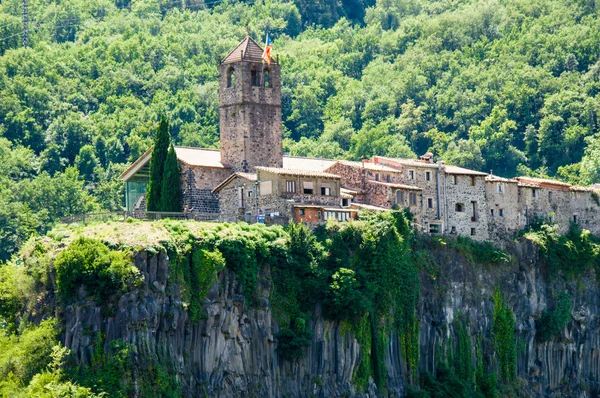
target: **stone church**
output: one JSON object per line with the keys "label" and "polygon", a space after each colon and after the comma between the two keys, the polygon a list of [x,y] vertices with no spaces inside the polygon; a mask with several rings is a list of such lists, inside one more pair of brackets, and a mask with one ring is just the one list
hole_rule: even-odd
{"label": "stone church", "polygon": [[[268,64],[262,60],[263,49],[250,37],[246,37],[219,63],[220,150],[185,147],[175,147],[181,170],[182,212],[197,219],[229,221],[254,221],[285,224],[292,220],[312,225],[322,224],[331,218],[341,221],[353,219],[360,210],[382,211],[394,208],[407,208],[413,214],[416,227],[426,233],[465,235],[477,240],[502,240],[510,237],[533,221],[541,219],[555,222],[564,233],[573,222],[600,235],[600,203],[598,191],[591,187],[577,187],[557,181],[527,177],[508,179],[447,164],[428,153],[417,159],[396,159],[377,156],[357,162],[339,160],[293,157],[282,154],[282,118],[280,66],[275,58]],[[145,212],[145,195],[148,182],[151,149],[138,159],[121,175],[126,187],[126,209],[133,214],[143,216]]]}

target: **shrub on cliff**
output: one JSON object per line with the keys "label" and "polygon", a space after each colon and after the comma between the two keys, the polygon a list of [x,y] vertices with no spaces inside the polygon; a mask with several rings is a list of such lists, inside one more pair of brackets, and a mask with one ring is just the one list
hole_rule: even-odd
{"label": "shrub on cliff", "polygon": [[587,230],[583,230],[576,224],[572,224],[566,235],[560,235],[556,225],[544,224],[525,233],[524,236],[539,246],[542,255],[548,264],[551,274],[555,274],[562,271],[566,277],[571,278],[577,277],[587,270],[592,267],[596,268],[596,271],[600,270],[600,243],[597,238]]}
{"label": "shrub on cliff", "polygon": [[104,244],[97,240],[82,237],[71,243],[67,249],[58,255],[55,263],[58,293],[65,302],[74,298],[80,285],[84,285],[87,293],[98,299],[105,300],[114,294],[124,290],[127,286],[139,283],[141,278],[139,270],[133,265],[125,253],[120,251],[112,251]]}
{"label": "shrub on cliff", "polygon": [[536,337],[538,341],[545,342],[551,340],[552,338],[560,333],[571,319],[571,299],[568,293],[562,292],[558,295],[555,309],[551,310],[545,310],[539,320],[536,320]]}

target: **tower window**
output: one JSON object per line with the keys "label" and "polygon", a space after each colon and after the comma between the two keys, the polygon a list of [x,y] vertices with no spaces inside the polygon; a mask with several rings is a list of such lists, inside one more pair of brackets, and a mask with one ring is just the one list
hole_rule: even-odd
{"label": "tower window", "polygon": [[461,203],[456,203],[455,206],[455,211],[458,212],[464,212],[464,205]]}
{"label": "tower window", "polygon": [[431,180],[431,172],[427,171],[426,174],[426,180],[429,181]]}
{"label": "tower window", "polygon": [[260,86],[259,77],[259,75],[255,67],[253,66],[252,65],[251,72],[251,85],[256,87]]}
{"label": "tower window", "polygon": [[264,87],[268,88],[271,87],[271,83],[269,74],[269,70],[267,68],[263,73],[263,74]]}
{"label": "tower window", "polygon": [[235,84],[235,72],[234,68],[230,67],[227,71],[227,87],[230,88],[234,86]]}

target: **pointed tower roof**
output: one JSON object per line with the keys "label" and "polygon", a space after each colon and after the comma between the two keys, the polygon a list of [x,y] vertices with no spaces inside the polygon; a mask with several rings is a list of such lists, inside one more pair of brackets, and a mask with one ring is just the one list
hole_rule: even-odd
{"label": "pointed tower roof", "polygon": [[242,61],[262,61],[263,49],[250,36],[246,36],[222,61],[223,65],[224,64]]}

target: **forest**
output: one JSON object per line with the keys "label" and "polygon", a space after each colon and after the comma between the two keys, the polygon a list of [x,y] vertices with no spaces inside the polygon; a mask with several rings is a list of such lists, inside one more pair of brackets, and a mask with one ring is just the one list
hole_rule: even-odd
{"label": "forest", "polygon": [[600,182],[600,134],[598,128],[600,77],[600,27],[596,2],[583,0],[247,0],[95,0],[28,0],[28,42],[23,42],[23,0],[5,0],[0,3],[0,261],[8,259],[32,234],[45,232],[59,217],[88,212],[121,210],[124,190],[117,178],[124,168],[149,148],[157,132],[160,116],[166,115],[175,145],[218,148],[218,119],[217,64],[247,34],[261,42],[269,31],[282,67],[284,152],[304,156],[357,159],[378,155],[411,158],[429,151],[449,163],[508,177],[519,175],[546,176],[584,185]]}

